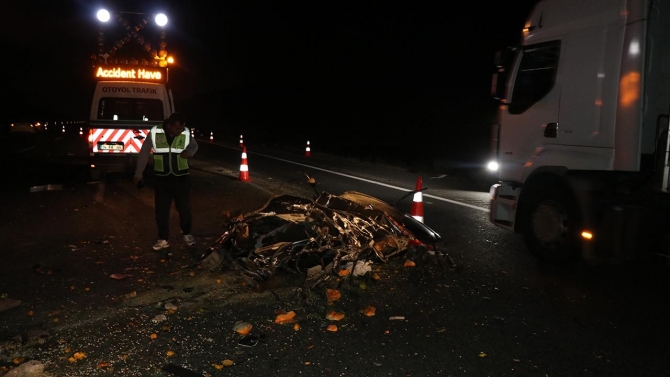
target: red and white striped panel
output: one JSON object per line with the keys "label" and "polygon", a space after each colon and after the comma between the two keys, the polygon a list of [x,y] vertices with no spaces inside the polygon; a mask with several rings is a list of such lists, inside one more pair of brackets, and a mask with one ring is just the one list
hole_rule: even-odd
{"label": "red and white striped panel", "polygon": [[[139,153],[144,140],[149,136],[150,129],[121,129],[97,128],[90,130],[89,145],[92,145],[92,153]],[[122,151],[118,150],[98,150],[98,142],[118,142],[120,141],[124,143],[124,148]]]}

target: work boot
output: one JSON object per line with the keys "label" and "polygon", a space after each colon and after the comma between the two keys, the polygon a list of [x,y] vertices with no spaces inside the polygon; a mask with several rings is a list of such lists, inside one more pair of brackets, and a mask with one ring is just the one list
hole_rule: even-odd
{"label": "work boot", "polygon": [[164,249],[169,248],[170,245],[169,244],[166,240],[162,239],[159,239],[153,246],[153,250],[159,251],[160,250]]}

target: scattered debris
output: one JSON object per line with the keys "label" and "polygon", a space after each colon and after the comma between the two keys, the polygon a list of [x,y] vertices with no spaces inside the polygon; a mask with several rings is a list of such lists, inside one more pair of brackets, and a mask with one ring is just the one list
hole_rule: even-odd
{"label": "scattered debris", "polygon": [[118,280],[121,280],[131,276],[123,273],[112,273],[114,274],[110,275],[110,278]]}
{"label": "scattered debris", "polygon": [[226,360],[221,361],[220,365],[215,363],[211,365],[215,368],[215,369],[220,370],[224,368],[225,367],[230,367],[234,365],[234,363],[233,361],[229,359],[224,359]]}
{"label": "scattered debris", "polygon": [[154,323],[159,323],[167,320],[167,318],[164,314],[161,314],[156,316],[152,319],[153,324]]}
{"label": "scattered debris", "polygon": [[252,324],[248,323],[249,322],[238,321],[233,327],[233,331],[237,332],[239,334],[244,336],[248,335],[252,328]]}
{"label": "scattered debris", "polygon": [[363,311],[363,314],[367,316],[374,316],[376,312],[376,308],[368,305]]}
{"label": "scattered debris", "polygon": [[336,289],[331,289],[329,288],[326,290],[327,300],[330,304],[331,303],[341,298],[341,293]]}
{"label": "scattered debris", "polygon": [[[353,269],[353,276],[362,276],[372,271],[372,261],[368,260],[364,261],[358,260],[356,264]],[[353,263],[351,262],[347,264],[347,268],[351,268],[349,266],[353,265]]]}
{"label": "scattered debris", "polygon": [[292,321],[296,314],[294,311],[289,311],[288,313],[280,314],[275,318],[275,323],[280,324],[282,324],[287,323]]}
{"label": "scattered debris", "polygon": [[10,370],[4,377],[37,377],[42,376],[45,368],[45,366],[42,362],[35,360],[30,360]]}
{"label": "scattered debris", "polygon": [[345,314],[340,312],[335,311],[331,311],[326,315],[326,319],[338,321],[344,318],[345,316]]}
{"label": "scattered debris", "polygon": [[307,279],[309,280],[313,280],[317,279],[325,273],[324,269],[321,265],[317,265],[307,269]]}

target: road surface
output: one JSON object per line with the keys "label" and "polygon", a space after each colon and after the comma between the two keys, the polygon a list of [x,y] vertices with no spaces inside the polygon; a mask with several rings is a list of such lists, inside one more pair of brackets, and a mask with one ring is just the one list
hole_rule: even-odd
{"label": "road surface", "polygon": [[[521,239],[487,223],[487,189],[479,182],[321,156],[314,150],[308,159],[300,151],[264,149],[248,146],[251,182],[239,181],[240,149],[233,144],[217,146],[204,141],[193,168],[193,201],[197,247],[191,250],[182,243],[174,217],[170,253],[157,253],[151,250],[155,237],[151,180],[139,191],[126,176],[110,176],[101,181],[88,180],[76,131],[32,149],[30,145],[13,151],[12,183],[3,190],[0,224],[0,248],[3,261],[0,296],[0,364],[6,370],[34,360],[45,365],[43,376],[171,376],[183,373],[165,366],[175,365],[201,375],[451,376],[668,376],[670,361],[669,290],[667,266],[661,263],[618,266],[580,266],[565,270],[540,264],[526,252]],[[198,255],[222,233],[227,220],[258,208],[279,193],[310,197],[314,193],[304,174],[317,178],[317,188],[337,194],[352,189],[393,202],[413,188],[419,175],[428,189],[424,193],[425,221],[442,236],[437,248],[446,256],[406,255],[373,266],[377,277],[334,279],[304,295],[298,295],[296,280],[290,276],[274,279],[260,289],[253,289],[231,270],[205,270],[196,265]],[[254,326],[246,338],[232,330],[240,320]],[[297,314],[290,324],[275,324],[276,315],[292,311]],[[340,290],[341,299],[329,303],[326,288]],[[325,318],[332,309],[346,315],[337,322]],[[398,208],[408,212],[411,197],[397,203]],[[367,306],[376,307],[375,316],[363,315]],[[405,260],[411,257],[416,266],[404,267]],[[333,323],[338,331],[326,330]]]}

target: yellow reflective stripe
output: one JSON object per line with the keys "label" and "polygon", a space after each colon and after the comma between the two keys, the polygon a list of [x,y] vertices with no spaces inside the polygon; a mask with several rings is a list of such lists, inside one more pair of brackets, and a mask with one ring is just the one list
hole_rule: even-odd
{"label": "yellow reflective stripe", "polygon": [[[190,143],[190,132],[186,127],[184,130],[178,137],[173,140],[173,144],[176,140],[178,144],[181,144],[181,140],[184,140],[184,144],[179,147],[171,147],[167,142],[164,129],[160,128],[156,126],[151,129],[151,135],[154,153],[180,153],[184,151],[186,146]],[[161,137],[156,135],[161,134]]]}
{"label": "yellow reflective stripe", "polygon": [[180,153],[184,151],[186,146],[190,143],[190,132],[185,127],[184,131],[173,141],[173,144],[176,140],[178,144],[181,144],[181,140],[185,140],[184,141],[183,145],[179,145],[179,147],[172,147],[167,143],[167,139],[156,135],[158,134],[165,135],[165,131],[161,128],[157,127],[153,128],[151,133],[152,141],[155,153],[170,153],[168,152]]}
{"label": "yellow reflective stripe", "polygon": [[155,152],[158,153],[167,153],[171,152],[176,153],[180,153],[184,151],[186,149],[180,148],[176,148],[172,147],[174,148],[154,148]]}
{"label": "yellow reflective stripe", "polygon": [[184,146],[188,146],[190,142],[190,130],[187,130],[189,129],[185,127],[183,132],[182,133],[185,137],[185,142]]}

